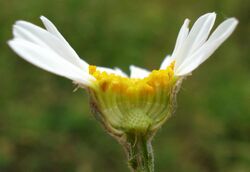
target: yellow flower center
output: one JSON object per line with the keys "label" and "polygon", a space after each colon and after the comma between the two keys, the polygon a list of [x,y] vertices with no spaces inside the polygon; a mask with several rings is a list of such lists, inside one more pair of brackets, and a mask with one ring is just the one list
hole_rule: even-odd
{"label": "yellow flower center", "polygon": [[156,92],[157,88],[162,87],[166,88],[171,84],[174,79],[174,61],[167,69],[159,70],[153,70],[147,77],[143,78],[129,78],[113,74],[109,74],[106,72],[102,72],[98,70],[96,66],[89,65],[89,73],[95,77],[98,84],[98,85],[103,92],[110,91],[130,96],[134,96],[139,94],[152,94]]}
{"label": "yellow flower center", "polygon": [[[174,61],[170,66],[165,69],[157,70],[153,70],[147,77],[141,78],[130,78],[99,71],[96,66],[89,66],[89,73],[96,78],[96,87],[89,90],[92,99],[94,103],[94,109],[101,115],[97,115],[98,118],[106,124],[106,128],[112,128],[112,130],[122,131],[129,132],[135,131],[144,133],[150,130],[152,131],[159,126],[169,117],[172,106],[169,105],[172,104],[172,91],[175,86],[177,79],[174,75]],[[108,123],[104,122],[108,120]]]}

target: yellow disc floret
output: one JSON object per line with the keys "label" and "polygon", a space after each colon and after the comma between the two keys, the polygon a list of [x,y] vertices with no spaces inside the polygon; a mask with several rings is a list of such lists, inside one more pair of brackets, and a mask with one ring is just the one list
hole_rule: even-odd
{"label": "yellow disc floret", "polygon": [[121,76],[114,74],[108,74],[108,73],[104,71],[104,72],[99,71],[96,66],[89,65],[89,73],[95,77],[98,85],[103,92],[110,90],[116,92],[120,94],[124,94],[130,96],[141,94],[149,93],[154,93],[157,89],[159,87],[163,87],[167,88],[173,82],[174,78],[174,73],[173,69],[174,67],[174,63],[172,63],[167,69],[155,70],[152,71],[147,77],[143,78],[129,78]]}
{"label": "yellow disc floret", "polygon": [[171,108],[172,96],[171,95],[177,79],[174,75],[174,62],[165,69],[157,70],[153,70],[147,77],[141,78],[129,78],[115,74],[111,74],[104,71],[100,71],[96,66],[89,66],[89,73],[96,79],[94,88],[89,90],[94,103],[95,104],[94,109],[98,111],[101,115],[98,115],[105,124],[106,128],[112,128],[112,130],[130,132],[137,132],[144,133],[150,130],[154,130],[154,128],[161,125],[169,116]]}

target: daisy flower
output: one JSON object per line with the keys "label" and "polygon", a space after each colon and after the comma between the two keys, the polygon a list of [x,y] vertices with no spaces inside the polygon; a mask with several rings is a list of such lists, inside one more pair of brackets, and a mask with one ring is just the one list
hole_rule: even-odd
{"label": "daisy flower", "polygon": [[[17,21],[13,27],[13,32],[14,38],[8,42],[9,46],[23,59],[49,72],[68,78],[81,87],[86,89],[90,96],[90,103],[95,116],[103,125],[108,133],[115,137],[125,148],[127,152],[131,169],[143,169],[149,171],[153,170],[153,161],[152,150],[150,144],[150,140],[157,130],[173,113],[175,98],[182,80],[213,54],[216,49],[229,37],[234,30],[238,22],[236,18],[229,18],[224,21],[210,34],[216,18],[216,13],[208,13],[198,18],[189,31],[189,18],[185,20],[179,32],[173,52],[164,59],[159,69],[151,71],[132,65],[130,67],[130,74],[129,76],[118,68],[113,69],[91,65],[81,59],[53,24],[53,23],[46,18],[42,16],[41,19],[45,27],[45,29],[25,21]],[[145,150],[147,154],[141,158],[139,152],[144,153]],[[145,149],[142,148],[145,141],[147,143]],[[140,164],[144,164],[142,168]]]}

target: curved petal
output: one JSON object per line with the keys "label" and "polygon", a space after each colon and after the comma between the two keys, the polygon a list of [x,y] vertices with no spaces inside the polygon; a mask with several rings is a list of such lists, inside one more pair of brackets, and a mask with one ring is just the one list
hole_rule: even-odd
{"label": "curved petal", "polygon": [[40,46],[28,41],[20,39],[21,38],[14,38],[14,39],[8,42],[9,46],[20,56],[27,61],[31,63],[40,68],[58,75],[61,76],[65,77],[74,81],[77,83],[82,84],[86,86],[92,86],[92,82],[94,78],[67,61],[59,56],[58,54],[51,50],[45,47]]}
{"label": "curved petal", "polygon": [[216,14],[214,13],[209,13],[200,17],[194,24],[187,39],[188,48],[190,53],[187,54],[189,54],[196,50],[198,48],[206,41],[213,26],[216,18]]}
{"label": "curved petal", "polygon": [[163,61],[160,67],[160,69],[166,69],[173,61],[174,60],[172,56],[168,55],[167,55]]}
{"label": "curved petal", "polygon": [[235,18],[230,18],[226,20],[219,25],[212,34],[209,38],[207,42],[209,43],[218,40],[216,41],[220,40],[223,41],[229,37],[232,33],[236,27],[238,23],[238,20]]}
{"label": "curved petal", "polygon": [[28,22],[22,21],[17,21],[13,28],[13,33],[15,37],[24,39],[25,40],[30,41],[41,46],[49,48],[54,51],[62,57],[64,58],[71,63],[81,68],[86,71],[88,67],[86,64],[84,65],[80,62],[80,58],[78,56],[75,52],[69,45],[65,40],[63,41],[59,38],[44,29],[37,26]]}
{"label": "curved petal", "polygon": [[211,56],[218,47],[230,36],[236,27],[238,23],[238,20],[234,18],[231,18],[224,21],[224,22],[220,24],[212,34],[208,40],[203,46],[190,56],[189,60],[184,62],[179,68],[176,72],[177,75],[183,75],[187,74],[191,72],[195,69],[202,63],[210,56]]}
{"label": "curved petal", "polygon": [[130,70],[131,74],[130,72],[130,78],[144,78],[148,76],[150,72],[148,70],[132,65],[130,66]]}
{"label": "curved petal", "polygon": [[190,53],[191,54],[201,46],[207,39],[214,23],[216,16],[216,14],[214,13],[208,13],[198,18],[196,22],[194,24],[188,36],[187,37],[183,46],[179,52],[180,53],[176,54],[176,67],[178,68],[179,65],[189,58]]}
{"label": "curved petal", "polygon": [[50,20],[43,16],[40,17],[40,18],[48,32],[49,32],[61,40],[71,53],[72,54],[72,58],[75,58],[75,61],[79,63],[80,63],[80,67],[82,67],[86,72],[88,69],[88,65],[89,67],[88,63],[81,59],[80,58],[74,50],[69,44],[66,40],[58,30],[56,27]]}
{"label": "curved petal", "polygon": [[177,54],[183,45],[188,35],[189,31],[189,30],[188,26],[190,21],[189,19],[185,19],[185,20],[180,30],[177,38],[176,43],[174,50],[172,54],[172,55],[175,59],[175,54]]}
{"label": "curved petal", "polygon": [[58,38],[66,44],[70,46],[63,36],[61,34],[56,27],[50,20],[43,16],[40,17],[40,18],[48,32],[49,32]]}

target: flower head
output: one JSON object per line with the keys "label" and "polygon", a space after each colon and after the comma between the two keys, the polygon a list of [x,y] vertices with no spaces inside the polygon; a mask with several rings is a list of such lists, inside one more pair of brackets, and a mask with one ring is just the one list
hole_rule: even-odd
{"label": "flower head", "polygon": [[118,68],[112,69],[90,65],[81,59],[51,22],[46,18],[42,16],[41,19],[46,29],[37,26],[25,21],[17,21],[13,27],[14,38],[8,42],[11,48],[24,59],[33,64],[45,70],[72,80],[79,85],[87,89],[90,95],[92,108],[97,117],[111,134],[119,137],[125,133],[154,133],[166,120],[172,114],[174,101],[178,88],[183,78],[189,74],[208,58],[231,34],[235,28],[238,22],[235,18],[230,18],[221,23],[210,36],[210,33],[216,17],[216,13],[207,13],[199,18],[194,24],[191,30],[188,29],[189,19],[185,20],[183,25],[180,30],[173,53],[165,58],[161,64],[160,69],[151,71],[134,66],[130,66],[131,73],[129,77]]}

